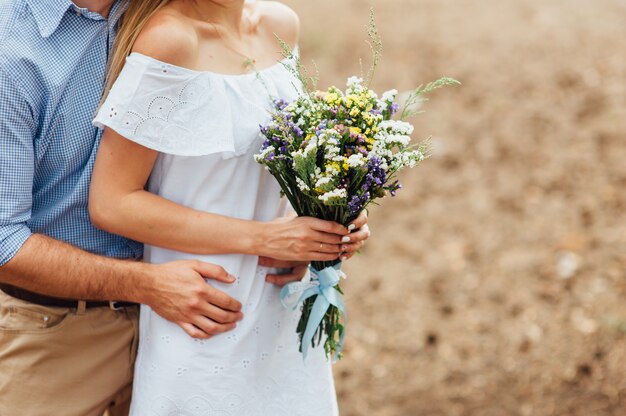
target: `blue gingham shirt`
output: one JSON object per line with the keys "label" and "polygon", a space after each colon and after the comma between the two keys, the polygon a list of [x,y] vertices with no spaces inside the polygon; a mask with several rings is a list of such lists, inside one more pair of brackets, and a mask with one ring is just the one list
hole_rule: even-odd
{"label": "blue gingham shirt", "polygon": [[0,267],[12,259],[32,233],[41,233],[91,252],[116,258],[136,258],[141,256],[141,244],[98,230],[91,224],[87,208],[89,184],[101,133],[91,123],[101,97],[105,78],[107,61],[114,38],[116,24],[126,4],[124,0],[117,0],[107,20],[96,13],[77,7],[69,0],[0,0]]}

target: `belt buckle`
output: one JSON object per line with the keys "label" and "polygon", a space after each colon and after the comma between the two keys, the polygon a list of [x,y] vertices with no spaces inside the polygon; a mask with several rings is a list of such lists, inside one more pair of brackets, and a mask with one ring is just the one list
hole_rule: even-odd
{"label": "belt buckle", "polygon": [[124,308],[123,306],[119,306],[117,305],[121,302],[117,301],[109,301],[109,306],[111,310],[118,311],[123,310]]}

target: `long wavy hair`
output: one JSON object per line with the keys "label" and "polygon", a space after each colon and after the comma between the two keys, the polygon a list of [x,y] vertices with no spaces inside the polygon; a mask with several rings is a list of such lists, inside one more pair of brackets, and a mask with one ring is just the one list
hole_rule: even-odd
{"label": "long wavy hair", "polygon": [[103,102],[119,75],[125,63],[126,58],[130,53],[137,38],[147,22],[158,10],[170,2],[172,0],[129,0],[129,5],[121,19],[117,34],[112,56],[109,62],[109,66],[103,94]]}

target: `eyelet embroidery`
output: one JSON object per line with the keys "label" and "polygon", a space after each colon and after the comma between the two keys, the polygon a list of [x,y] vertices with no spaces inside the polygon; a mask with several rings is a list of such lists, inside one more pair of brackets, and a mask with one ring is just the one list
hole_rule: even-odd
{"label": "eyelet embroidery", "polygon": [[332,416],[336,414],[334,409],[333,394],[326,388],[314,388],[302,394],[303,386],[310,374],[303,374],[297,373],[289,377],[289,384],[278,383],[271,378],[256,380],[247,384],[242,390],[246,390],[244,394],[229,393],[221,397],[217,396],[210,399],[197,395],[188,397],[185,401],[178,403],[166,396],[160,396],[150,402],[148,414],[159,416],[204,416],[208,415],[223,416]]}
{"label": "eyelet embroidery", "polygon": [[[234,143],[230,133],[226,134],[217,130],[214,135],[198,133],[204,130],[210,130],[206,123],[210,115],[201,110],[211,105],[213,95],[209,93],[211,82],[209,77],[197,76],[185,82],[178,91],[172,91],[172,96],[162,92],[151,96],[149,91],[140,91],[131,102],[125,103],[128,110],[122,111],[123,105],[116,105],[116,90],[123,88],[120,84],[113,90],[105,104],[107,112],[99,116],[107,119],[101,123],[113,128],[121,125],[117,131],[129,139],[146,146],[166,153],[192,155],[202,155],[232,151]],[[163,65],[161,71],[172,72]],[[168,88],[176,87],[176,82]],[[146,100],[142,107],[141,99]]]}

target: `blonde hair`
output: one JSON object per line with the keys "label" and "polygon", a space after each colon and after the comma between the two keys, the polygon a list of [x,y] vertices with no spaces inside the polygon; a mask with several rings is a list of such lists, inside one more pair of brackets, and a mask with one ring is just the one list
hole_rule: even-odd
{"label": "blonde hair", "polygon": [[130,53],[137,38],[147,22],[158,10],[170,2],[172,0],[130,0],[128,7],[120,21],[111,59],[110,60],[101,105],[106,98],[111,88],[115,82],[124,66],[126,58]]}

